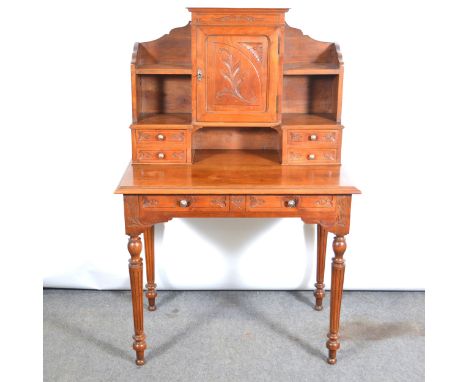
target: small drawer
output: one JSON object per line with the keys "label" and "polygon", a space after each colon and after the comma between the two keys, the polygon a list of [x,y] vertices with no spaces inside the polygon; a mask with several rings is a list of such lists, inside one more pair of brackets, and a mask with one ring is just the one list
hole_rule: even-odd
{"label": "small drawer", "polygon": [[288,145],[306,147],[336,147],[340,140],[340,135],[341,131],[337,130],[289,130],[287,134],[287,141]]}
{"label": "small drawer", "polygon": [[141,199],[141,207],[145,209],[173,211],[190,211],[194,210],[207,211],[218,211],[229,210],[229,205],[228,196],[210,195],[156,195],[152,196],[143,196]]}
{"label": "small drawer", "polygon": [[318,149],[312,148],[308,149],[288,147],[287,152],[287,158],[289,163],[302,164],[311,164],[336,163],[340,162],[337,156],[337,149]]}
{"label": "small drawer", "polygon": [[170,144],[170,146],[184,145],[186,144],[187,134],[186,130],[161,130],[135,130],[136,142],[140,144],[143,143],[151,143],[152,146],[159,145],[164,146]]}
{"label": "small drawer", "polygon": [[165,163],[186,163],[186,151],[182,149],[167,149],[153,150],[141,147],[137,147],[136,152],[136,158],[138,162]]}
{"label": "small drawer", "polygon": [[307,210],[320,210],[329,209],[333,210],[334,206],[334,197],[332,196],[314,195],[308,196],[266,195],[256,195],[254,196],[248,196],[246,206],[246,211],[270,211]]}

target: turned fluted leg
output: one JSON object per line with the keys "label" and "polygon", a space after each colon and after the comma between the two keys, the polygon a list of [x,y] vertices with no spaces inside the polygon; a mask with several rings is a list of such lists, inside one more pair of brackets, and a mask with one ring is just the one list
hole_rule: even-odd
{"label": "turned fluted leg", "polygon": [[323,309],[322,303],[325,296],[325,286],[324,282],[325,262],[326,255],[327,237],[327,231],[319,224],[317,224],[317,260],[316,281],[315,285],[316,289],[314,293],[316,300],[315,305],[315,309],[319,311]]}
{"label": "turned fluted leg", "polygon": [[335,364],[337,351],[340,347],[339,336],[339,329],[340,313],[344,279],[345,263],[343,257],[346,247],[346,242],[344,236],[335,236],[333,243],[334,257],[332,261],[332,276],[330,296],[330,328],[326,345],[329,350],[328,363],[331,364]]}
{"label": "turned fluted leg", "polygon": [[131,256],[129,263],[129,269],[132,297],[133,313],[134,325],[133,348],[136,352],[136,365],[144,365],[144,353],[146,346],[143,322],[143,272],[142,259],[140,256],[142,249],[142,245],[140,237],[137,235],[135,236],[130,236],[128,244],[128,249]]}
{"label": "turned fluted leg", "polygon": [[155,301],[157,296],[155,280],[154,250],[154,225],[146,229],[144,233],[145,253],[146,272],[147,282],[146,287],[147,289],[146,296],[148,300],[148,310],[152,311],[156,311],[156,306]]}

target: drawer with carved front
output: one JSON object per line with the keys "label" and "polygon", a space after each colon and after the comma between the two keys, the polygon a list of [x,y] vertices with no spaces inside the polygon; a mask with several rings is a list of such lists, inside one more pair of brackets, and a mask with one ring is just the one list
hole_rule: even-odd
{"label": "drawer with carved front", "polygon": [[287,131],[287,144],[292,146],[311,147],[336,147],[340,142],[341,135],[341,130],[314,130],[291,130]]}
{"label": "drawer with carved front", "polygon": [[136,162],[141,163],[186,163],[186,151],[184,148],[176,149],[165,149],[167,148],[154,149],[145,147],[137,146],[136,151]]}
{"label": "drawer with carved front", "polygon": [[325,149],[307,148],[303,148],[287,147],[287,159],[290,164],[325,164],[340,163],[339,150],[335,149]]}
{"label": "drawer with carved front", "polygon": [[228,196],[218,195],[155,195],[153,196],[142,196],[140,200],[140,207],[147,210],[164,211],[193,211],[191,210],[200,211],[229,211],[229,203]]}
{"label": "drawer with carved front", "polygon": [[148,143],[155,147],[166,147],[185,146],[187,139],[187,130],[178,130],[144,129],[136,129],[134,132],[137,144],[144,144]]}
{"label": "drawer with carved front", "polygon": [[293,196],[281,195],[282,196],[274,195],[256,195],[247,197],[246,208],[247,211],[261,211],[266,212],[270,211],[307,210],[333,210],[335,206],[335,200],[334,196],[312,195]]}

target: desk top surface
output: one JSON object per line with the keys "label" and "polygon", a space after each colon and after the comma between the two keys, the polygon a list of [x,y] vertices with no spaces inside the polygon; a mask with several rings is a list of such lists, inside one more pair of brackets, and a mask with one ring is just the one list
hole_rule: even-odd
{"label": "desk top surface", "polygon": [[340,167],[320,166],[284,166],[279,164],[279,159],[276,152],[272,151],[218,150],[200,150],[196,156],[193,164],[130,164],[127,169],[115,193],[120,194],[356,194],[360,192],[357,188],[351,185],[344,175]]}

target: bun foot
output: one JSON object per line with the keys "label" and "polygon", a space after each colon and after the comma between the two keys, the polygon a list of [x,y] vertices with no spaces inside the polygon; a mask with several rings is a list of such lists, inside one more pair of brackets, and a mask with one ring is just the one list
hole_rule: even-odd
{"label": "bun foot", "polygon": [[136,365],[141,366],[145,364],[145,363],[144,359],[138,359],[135,361]]}
{"label": "bun foot", "polygon": [[333,365],[335,365],[337,360],[335,359],[337,358],[327,358],[327,360],[328,364]]}
{"label": "bun foot", "polygon": [[315,305],[314,308],[316,311],[320,311],[323,310],[323,306],[321,305]]}
{"label": "bun foot", "polygon": [[156,309],[156,305],[149,305],[148,308],[149,311],[155,311]]}

